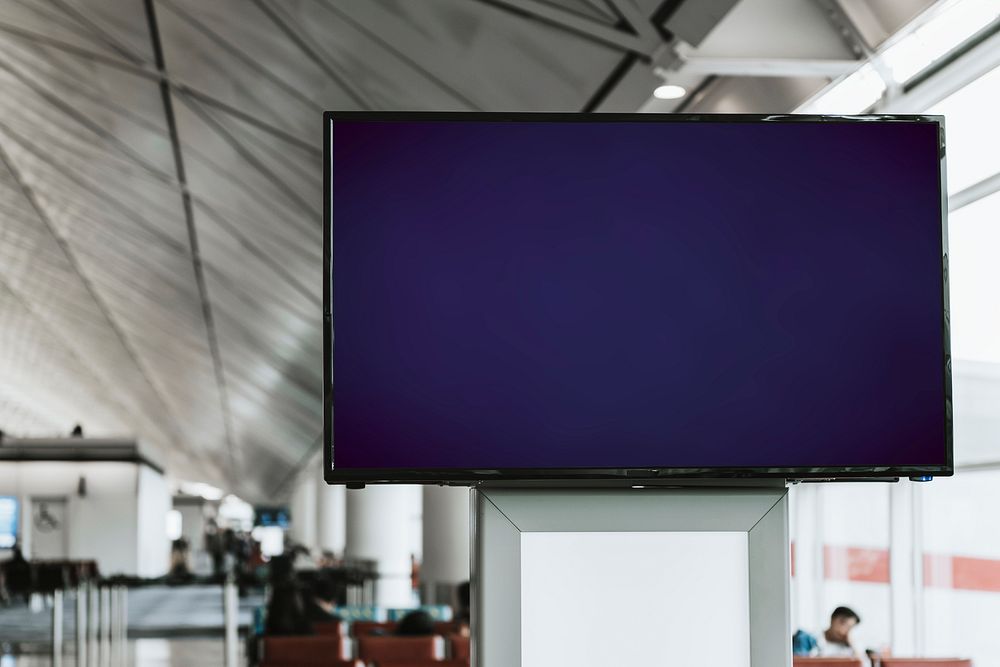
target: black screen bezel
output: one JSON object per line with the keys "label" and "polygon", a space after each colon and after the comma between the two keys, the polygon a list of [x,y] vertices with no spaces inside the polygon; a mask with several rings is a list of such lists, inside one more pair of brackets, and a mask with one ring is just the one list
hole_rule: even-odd
{"label": "black screen bezel", "polygon": [[[871,479],[890,480],[906,477],[950,476],[954,474],[953,451],[953,418],[948,261],[944,117],[936,115],[889,115],[721,114],[557,113],[431,112],[326,111],[324,115],[324,199],[323,294],[324,398],[323,459],[325,482],[333,484],[406,483],[473,485],[482,482],[615,480],[631,484],[656,480],[778,478],[793,480]],[[939,465],[913,464],[879,466],[644,468],[453,468],[449,469],[427,468],[388,469],[372,468],[337,469],[334,465],[333,418],[333,392],[332,225],[332,181],[331,164],[334,123],[338,120],[402,121],[602,123],[640,122],[809,123],[842,123],[875,122],[934,123],[938,128],[940,174],[942,286],[941,307],[943,355],[945,463]]]}

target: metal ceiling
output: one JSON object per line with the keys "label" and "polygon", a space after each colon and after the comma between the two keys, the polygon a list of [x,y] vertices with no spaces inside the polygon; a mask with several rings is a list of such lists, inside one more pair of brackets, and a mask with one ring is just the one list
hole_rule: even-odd
{"label": "metal ceiling", "polygon": [[[183,0],[2,0],[0,9],[0,428],[17,436],[49,436],[82,423],[88,436],[135,435],[158,449],[169,472],[179,478],[210,482],[254,500],[271,496],[318,447],[321,424],[321,112],[325,109],[755,111],[788,112],[929,5],[930,0],[867,3],[860,0]],[[649,92],[664,77],[695,92],[680,102],[653,100]]]}

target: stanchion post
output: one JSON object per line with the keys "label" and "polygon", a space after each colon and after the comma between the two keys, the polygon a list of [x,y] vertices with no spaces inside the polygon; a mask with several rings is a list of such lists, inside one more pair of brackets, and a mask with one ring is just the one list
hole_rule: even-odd
{"label": "stanchion post", "polygon": [[237,630],[238,620],[238,603],[237,588],[234,582],[228,578],[223,586],[223,610],[225,634],[225,667],[237,667],[238,655],[238,634]]}
{"label": "stanchion post", "polygon": [[117,593],[118,591],[118,586],[114,585],[109,588],[109,657],[108,664],[115,667],[118,663],[119,651],[119,612],[118,607],[119,601]]}
{"label": "stanchion post", "polygon": [[127,586],[123,585],[119,590],[120,597],[119,604],[120,620],[121,618],[120,629],[121,639],[123,642],[127,642],[128,636],[128,597],[129,591]]}
{"label": "stanchion post", "polygon": [[108,667],[111,663],[110,656],[111,643],[110,639],[111,629],[111,611],[110,607],[111,597],[111,590],[110,586],[102,586],[100,590],[100,662],[104,667]]}
{"label": "stanchion post", "polygon": [[86,647],[87,633],[87,584],[82,582],[77,585],[76,594],[75,637],[76,663],[75,667],[86,667],[87,659]]}
{"label": "stanchion post", "polygon": [[88,617],[88,640],[87,644],[88,652],[88,663],[89,667],[97,667],[98,663],[98,647],[100,619],[99,596],[99,589],[97,581],[91,581],[87,587],[89,612]]}
{"label": "stanchion post", "polygon": [[51,635],[52,645],[52,663],[53,667],[62,667],[63,643],[63,590],[55,590],[53,594],[52,617],[52,631]]}

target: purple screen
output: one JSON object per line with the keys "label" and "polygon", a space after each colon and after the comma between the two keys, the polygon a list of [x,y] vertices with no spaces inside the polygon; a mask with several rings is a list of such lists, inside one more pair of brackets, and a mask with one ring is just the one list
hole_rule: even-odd
{"label": "purple screen", "polygon": [[940,172],[937,125],[929,122],[585,122],[337,119],[332,130],[333,465],[337,469],[480,468],[805,467],[941,465],[946,463]]}

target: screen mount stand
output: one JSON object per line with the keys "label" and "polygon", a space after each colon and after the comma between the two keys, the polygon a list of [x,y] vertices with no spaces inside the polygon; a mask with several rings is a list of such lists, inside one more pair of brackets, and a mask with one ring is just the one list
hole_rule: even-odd
{"label": "screen mount stand", "polygon": [[[533,667],[539,663],[532,628],[523,626],[522,598],[534,593],[523,590],[525,559],[539,556],[526,548],[525,536],[534,533],[608,533],[611,542],[639,533],[685,533],[696,540],[709,533],[746,533],[746,547],[745,558],[747,590],[739,609],[744,610],[744,628],[705,627],[702,633],[672,637],[669,623],[657,637],[631,636],[627,639],[659,647],[654,661],[671,656],[670,645],[698,643],[700,652],[721,634],[747,632],[747,667],[791,667],[790,556],[786,481],[778,479],[718,480],[684,480],[606,484],[581,481],[554,486],[551,482],[481,483],[473,487],[470,494],[471,544],[472,667]],[[732,605],[734,591],[720,592],[719,600],[705,600],[711,591],[697,594],[698,599],[663,599],[663,607],[704,609],[706,604]],[[593,646],[594,664],[600,664],[610,647],[597,644],[624,641],[619,634],[587,633],[581,620],[579,640]],[[593,605],[601,605],[601,592],[612,587],[611,572],[594,572],[578,585],[592,592]],[[642,598],[646,590],[616,590],[615,599]],[[663,576],[668,576],[672,554],[666,553]],[[620,606],[608,608],[608,613],[629,613]],[[580,614],[582,610],[568,607],[566,615]]]}

